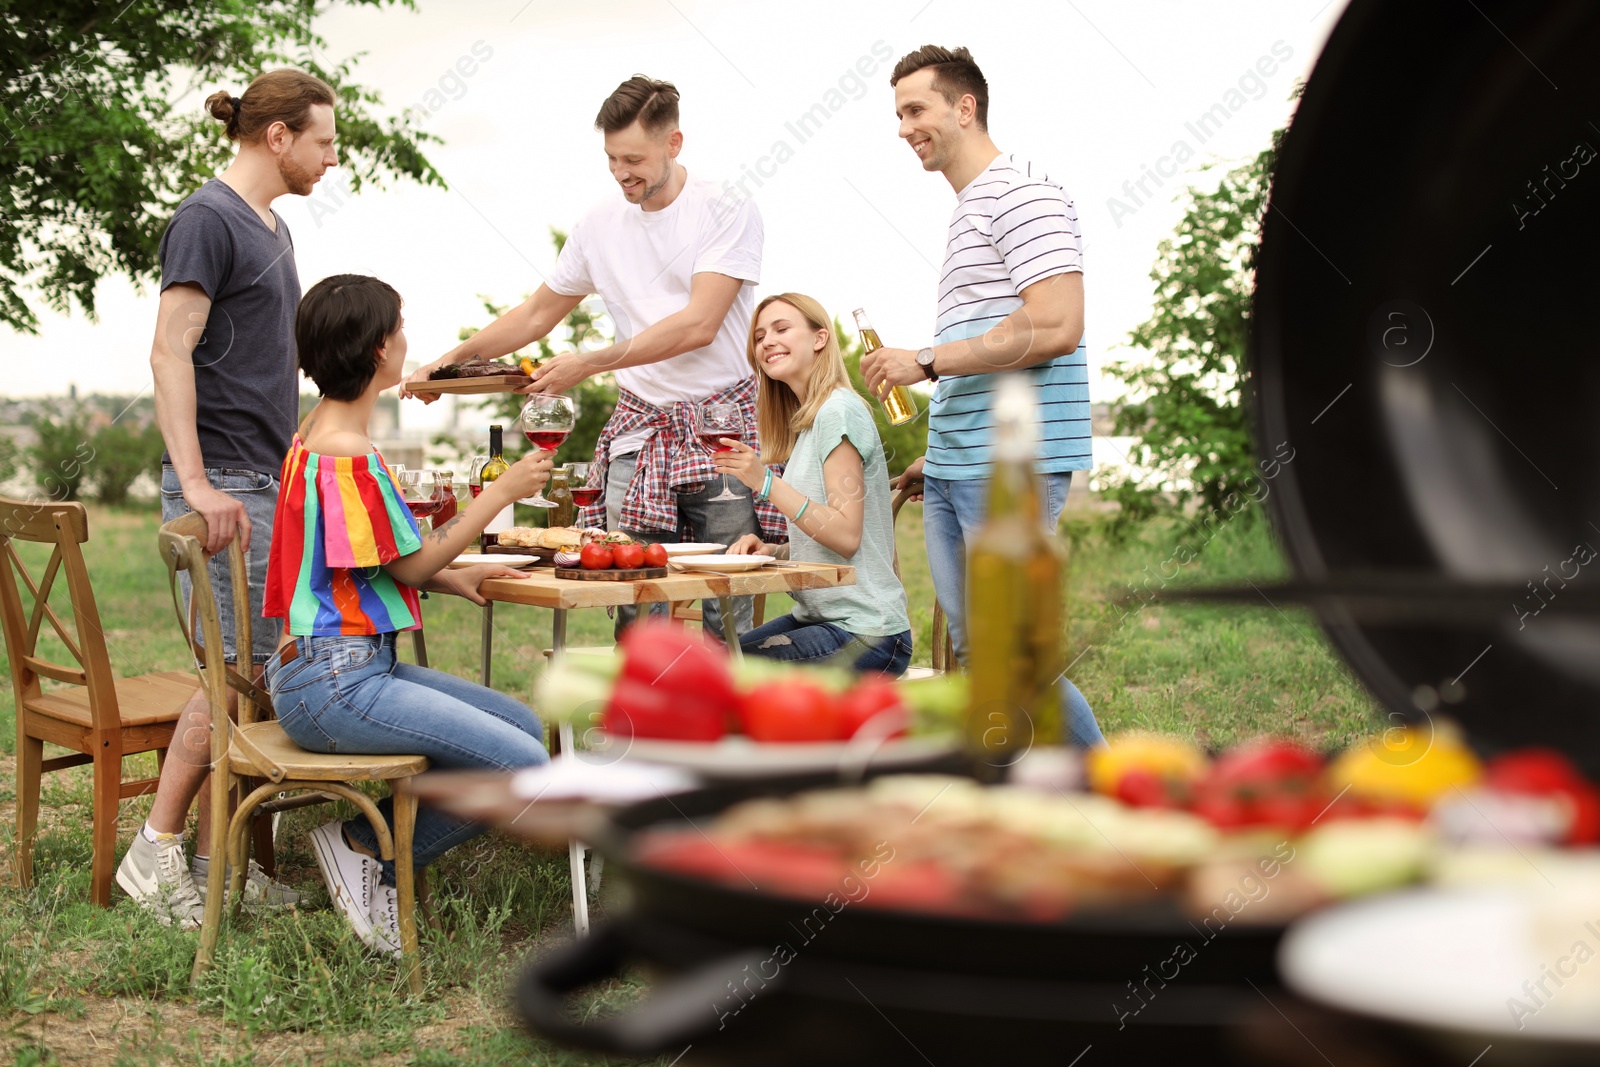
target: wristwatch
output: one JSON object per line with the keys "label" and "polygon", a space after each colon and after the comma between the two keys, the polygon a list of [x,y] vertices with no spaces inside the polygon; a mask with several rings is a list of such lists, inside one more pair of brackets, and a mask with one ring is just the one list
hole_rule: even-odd
{"label": "wristwatch", "polygon": [[917,363],[922,369],[927,379],[933,381],[937,381],[939,376],[934,367],[934,350],[930,347],[924,347],[917,352],[915,358]]}

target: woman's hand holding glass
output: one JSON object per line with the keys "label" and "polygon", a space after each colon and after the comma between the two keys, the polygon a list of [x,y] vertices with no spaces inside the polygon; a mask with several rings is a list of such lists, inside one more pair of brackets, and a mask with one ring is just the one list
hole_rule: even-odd
{"label": "woman's hand holding glass", "polygon": [[711,458],[719,474],[732,476],[752,490],[758,490],[763,486],[768,468],[761,461],[759,452],[735,439],[727,438],[722,442],[731,446],[731,450],[713,453]]}
{"label": "woman's hand holding glass", "polygon": [[490,484],[496,490],[504,489],[509,491],[509,499],[514,500],[535,496],[543,491],[549,481],[553,466],[554,453],[540,449],[528,452]]}

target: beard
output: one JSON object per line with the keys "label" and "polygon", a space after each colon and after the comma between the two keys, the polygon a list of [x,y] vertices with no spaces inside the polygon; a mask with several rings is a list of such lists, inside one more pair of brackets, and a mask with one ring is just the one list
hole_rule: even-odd
{"label": "beard", "polygon": [[279,172],[289,192],[301,196],[309,195],[320,176],[299,164],[287,155],[278,159]]}
{"label": "beard", "polygon": [[658,182],[651,184],[647,182],[639,198],[639,203],[643,204],[661,192],[671,179],[672,172],[670,162],[664,175]]}

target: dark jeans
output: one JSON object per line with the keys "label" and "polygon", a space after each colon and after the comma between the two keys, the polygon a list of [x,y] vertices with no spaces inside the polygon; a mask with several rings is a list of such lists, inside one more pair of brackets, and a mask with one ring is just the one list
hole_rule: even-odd
{"label": "dark jeans", "polygon": [[[437,769],[484,769],[507,771],[548,762],[540,721],[530,708],[513,698],[445,673],[397,661],[395,633],[372,635],[297,637],[298,657],[283,666],[280,655],[269,658],[266,669],[269,692],[282,729],[298,746],[312,752],[359,754],[418,754],[427,756]],[[447,850],[488,830],[488,824],[464,820],[425,803],[418,808],[413,839],[413,862],[418,869],[428,866]],[[359,816],[345,824],[351,839],[377,854],[377,837],[366,818]],[[394,885],[393,862],[383,861],[383,884]],[[385,820],[392,818],[392,798],[385,798],[378,806]]]}
{"label": "dark jeans", "polygon": [[850,669],[864,673],[879,672],[896,678],[908,668],[913,650],[911,631],[883,637],[859,637],[832,623],[802,623],[786,613],[741,636],[741,648],[746,654],[787,661],[817,661],[854,656]]}
{"label": "dark jeans", "polygon": [[[722,490],[721,478],[713,478],[700,491],[677,493],[680,530],[622,530],[637,540],[671,543],[683,539],[697,542],[731,544],[745,534],[760,534],[750,489],[731,479],[728,486],[741,497],[734,501],[712,501]],[[607,470],[606,501],[608,530],[618,530],[622,505],[637,464],[638,452],[611,458]],[[719,604],[714,598],[702,601],[702,616],[706,632],[720,642],[723,636]],[[753,604],[751,596],[733,598],[735,624],[739,634],[750,630],[753,620]],[[617,606],[615,634],[618,638],[640,613],[640,607]],[[671,608],[667,603],[644,605],[645,613],[665,617]]]}

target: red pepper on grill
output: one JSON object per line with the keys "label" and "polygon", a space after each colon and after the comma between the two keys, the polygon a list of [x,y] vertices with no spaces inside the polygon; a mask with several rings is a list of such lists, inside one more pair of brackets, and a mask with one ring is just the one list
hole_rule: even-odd
{"label": "red pepper on grill", "polygon": [[1600,791],[1583,777],[1566,757],[1552,749],[1533,747],[1501,755],[1488,763],[1484,783],[1488,788],[1510,793],[1559,798],[1570,808],[1571,816],[1566,843],[1573,845],[1588,845],[1600,842]]}
{"label": "red pepper on grill", "polygon": [[1297,830],[1306,828],[1329,803],[1321,784],[1322,760],[1315,754],[1288,741],[1261,739],[1231,750],[1216,761],[1195,788],[1194,811],[1221,829],[1268,825]]}

